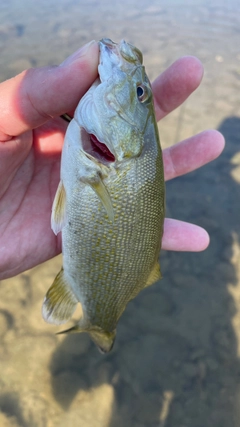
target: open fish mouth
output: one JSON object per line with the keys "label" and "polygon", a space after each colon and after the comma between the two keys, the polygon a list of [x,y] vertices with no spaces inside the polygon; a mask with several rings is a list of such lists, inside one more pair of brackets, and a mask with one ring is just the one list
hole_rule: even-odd
{"label": "open fish mouth", "polygon": [[99,141],[97,137],[93,134],[89,134],[84,128],[81,128],[82,147],[85,152],[90,155],[96,159],[100,162],[104,164],[112,162],[115,162],[115,157],[111,151],[109,149],[103,142]]}
{"label": "open fish mouth", "polygon": [[[103,142],[99,141],[97,137],[93,134],[88,133],[82,126],[81,129],[81,133],[82,147],[85,152],[86,153],[90,155],[96,159],[100,162],[104,164],[115,162],[115,156]],[[61,118],[68,122],[69,124],[72,119],[66,112],[65,114],[61,115]]]}

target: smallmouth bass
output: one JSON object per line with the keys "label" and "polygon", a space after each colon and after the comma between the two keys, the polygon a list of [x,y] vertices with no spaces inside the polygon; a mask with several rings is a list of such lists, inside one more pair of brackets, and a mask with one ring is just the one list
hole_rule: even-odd
{"label": "smallmouth bass", "polygon": [[151,86],[142,63],[142,54],[137,48],[123,41],[117,44],[108,39],[102,39],[99,43],[100,54],[98,70],[100,76],[81,99],[66,132],[61,161],[61,179],[53,204],[51,223],[54,233],[62,232],[63,267],[56,277],[45,297],[42,311],[43,317],[47,322],[60,325],[70,320],[79,302],[82,306],[83,316],[75,326],[67,331],[87,332],[102,352],[110,351],[114,343],[117,323],[127,304],[133,298],[144,288],[158,280],[161,276],[158,259],[160,251],[165,210],[165,189],[162,156],[154,110]]}

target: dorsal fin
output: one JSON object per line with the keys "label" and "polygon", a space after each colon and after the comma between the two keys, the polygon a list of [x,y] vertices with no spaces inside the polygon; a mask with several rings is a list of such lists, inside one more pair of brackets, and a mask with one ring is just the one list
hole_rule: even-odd
{"label": "dorsal fin", "polygon": [[66,193],[62,181],[60,181],[57,190],[54,200],[52,208],[51,223],[51,227],[53,231],[56,235],[61,231],[63,227],[65,222],[66,210]]}
{"label": "dorsal fin", "polygon": [[49,289],[46,295],[43,303],[42,312],[43,317],[46,322],[55,324],[59,325],[67,322],[71,318],[74,311],[78,302],[66,280],[64,276],[64,272],[63,267],[56,277],[52,285]]}

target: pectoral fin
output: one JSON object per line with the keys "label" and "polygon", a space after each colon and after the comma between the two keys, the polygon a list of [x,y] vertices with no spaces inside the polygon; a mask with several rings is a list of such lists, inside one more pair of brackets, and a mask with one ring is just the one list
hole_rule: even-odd
{"label": "pectoral fin", "polygon": [[104,207],[110,220],[113,222],[114,218],[114,213],[112,204],[110,196],[105,186],[100,178],[99,179],[98,181],[93,183],[89,183],[97,195]]}
{"label": "pectoral fin", "polygon": [[56,235],[62,230],[65,220],[66,212],[66,193],[62,181],[60,181],[58,187],[54,200],[52,208],[51,223],[51,227],[53,231]]}
{"label": "pectoral fin", "polygon": [[64,271],[65,270],[61,269],[47,293],[44,300],[42,310],[43,319],[49,323],[57,324],[59,325],[67,322],[71,318],[74,311],[78,302],[73,293],[64,276]]}
{"label": "pectoral fin", "polygon": [[146,283],[145,287],[147,287],[151,285],[162,278],[160,268],[159,262],[156,262],[150,274]]}

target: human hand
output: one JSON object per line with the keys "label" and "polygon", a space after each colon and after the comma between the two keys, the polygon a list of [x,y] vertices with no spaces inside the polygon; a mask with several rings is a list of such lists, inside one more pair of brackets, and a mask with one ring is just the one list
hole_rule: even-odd
{"label": "human hand", "polygon": [[[203,68],[198,58],[187,56],[179,59],[175,62],[153,82],[152,86],[154,94],[156,117],[158,121],[182,104],[188,97],[200,84],[203,74]],[[220,132],[213,130],[209,130],[200,133],[177,144],[164,150],[163,151],[164,171],[165,181],[178,177],[194,170],[204,165],[218,157],[224,149],[225,142],[223,136]],[[193,251],[197,252],[206,249],[209,243],[209,235],[203,228],[186,222],[165,218],[164,231],[162,242],[162,248],[166,250],[185,251]]]}
{"label": "human hand", "polygon": [[[95,79],[97,75],[98,47],[97,43],[92,43],[78,51],[57,67],[47,67],[25,71],[14,78],[0,84],[0,108],[1,112],[0,127],[0,279],[11,277],[49,259],[61,252],[61,235],[55,236],[50,226],[51,207],[59,180],[61,150],[67,125],[59,116],[67,111],[74,111],[80,99]],[[196,58],[184,57],[177,61],[155,80],[153,86],[157,119],[160,119],[180,105],[199,85],[202,77],[202,66]],[[223,149],[224,143],[223,137],[216,131],[206,131],[165,150],[163,154],[166,180],[185,174],[203,165],[217,157]],[[207,247],[209,240],[207,232],[198,226],[166,218],[162,245],[164,249],[172,250],[201,251]]]}

